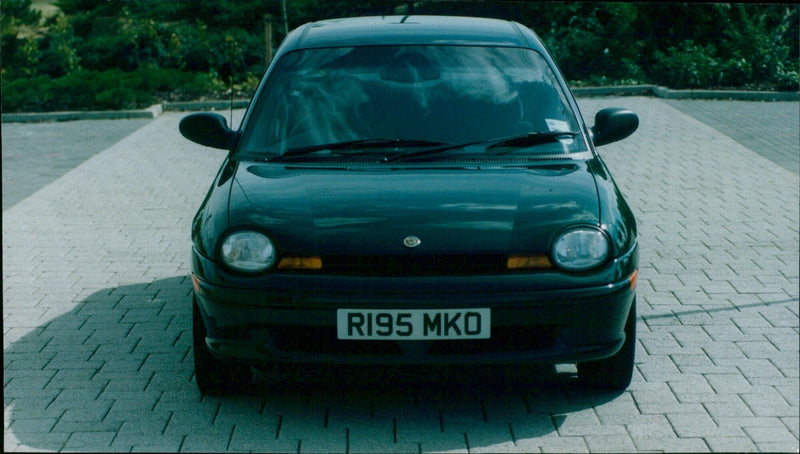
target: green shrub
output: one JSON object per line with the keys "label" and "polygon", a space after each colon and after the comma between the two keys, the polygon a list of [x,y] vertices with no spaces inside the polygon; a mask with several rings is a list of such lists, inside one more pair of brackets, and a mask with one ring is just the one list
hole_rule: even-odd
{"label": "green shrub", "polygon": [[[273,16],[274,46],[284,35],[279,2],[207,0],[200,2],[153,2],[149,0],[58,0],[63,14],[40,24],[40,15],[30,8],[31,0],[6,0],[0,18],[0,34],[2,50],[2,104],[4,111],[140,108],[162,100],[179,100],[219,96],[232,88],[235,97],[250,97],[265,66],[264,13]],[[800,7],[792,4],[569,2],[413,2],[370,0],[359,2],[341,0],[292,0],[288,9],[289,28],[324,17],[392,13],[399,4],[420,14],[476,15],[512,19],[532,27],[549,47],[567,79],[577,85],[660,84],[672,88],[720,88],[799,90],[800,82]],[[231,67],[232,83],[221,83],[220,68]]]}
{"label": "green shrub", "polygon": [[53,80],[48,75],[43,75],[30,78],[11,79],[7,77],[3,77],[1,81],[2,85],[2,112],[32,111],[40,111],[44,110],[41,104],[46,104],[48,94],[43,91],[43,87],[49,87]]}
{"label": "green shrub", "polygon": [[174,69],[162,69],[151,67],[144,67],[135,71],[125,72],[118,69],[103,71],[95,71],[80,69],[62,77],[56,78],[45,76],[11,79],[4,77],[2,81],[2,107],[4,112],[36,111],[127,109],[148,107],[174,92],[181,92],[190,97],[200,97],[212,93],[225,91],[225,85],[209,74],[184,72]]}
{"label": "green shrub", "polygon": [[655,83],[677,89],[732,87],[748,88],[767,88],[787,90],[797,90],[800,85],[798,76],[797,65],[785,65],[792,60],[784,55],[788,53],[785,49],[761,47],[758,51],[753,51],[747,54],[737,52],[737,55],[726,59],[718,56],[717,50],[713,44],[700,45],[691,40],[685,40],[678,46],[671,47],[665,52],[655,51],[654,58],[655,62],[651,76]]}
{"label": "green shrub", "polygon": [[678,46],[669,47],[667,52],[655,51],[654,56],[655,63],[653,76],[656,83],[677,89],[709,87],[718,85],[723,78],[722,66],[716,56],[716,48],[711,44],[704,46],[696,44],[693,40],[685,40]]}
{"label": "green shrub", "polygon": [[39,45],[42,55],[37,69],[39,74],[47,74],[53,77],[61,77],[80,68],[80,60],[75,45],[75,40],[72,28],[66,17],[62,16],[57,16],[49,21],[48,33],[41,39]]}

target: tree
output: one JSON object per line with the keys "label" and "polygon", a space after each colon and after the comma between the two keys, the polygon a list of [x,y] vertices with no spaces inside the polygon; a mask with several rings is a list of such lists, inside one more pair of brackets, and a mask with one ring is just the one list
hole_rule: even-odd
{"label": "tree", "polygon": [[31,9],[32,0],[4,0],[0,12],[0,26],[4,31],[9,28],[12,28],[21,24],[30,25],[34,25],[38,23],[42,16],[38,11]]}
{"label": "tree", "polygon": [[18,75],[28,77],[36,74],[36,68],[41,58],[41,53],[38,48],[38,40],[30,26],[37,25],[41,18],[40,12],[31,9],[31,0],[4,0],[0,9],[0,44],[3,54],[3,64],[2,73],[3,77],[13,77]]}

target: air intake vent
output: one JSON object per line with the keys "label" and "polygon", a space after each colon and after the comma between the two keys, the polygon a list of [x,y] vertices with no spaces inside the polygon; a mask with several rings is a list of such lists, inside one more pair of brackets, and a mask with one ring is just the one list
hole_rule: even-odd
{"label": "air intake vent", "polygon": [[326,256],[322,257],[323,269],[313,272],[331,275],[362,276],[428,276],[498,274],[507,272],[506,265],[507,259],[506,255],[496,254],[484,255],[414,255],[410,256],[360,255]]}

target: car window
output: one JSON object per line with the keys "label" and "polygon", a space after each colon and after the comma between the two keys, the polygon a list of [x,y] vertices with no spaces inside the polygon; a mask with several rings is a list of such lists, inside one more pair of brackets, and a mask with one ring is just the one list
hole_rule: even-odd
{"label": "car window", "polygon": [[[365,139],[395,139],[460,144],[520,135],[532,132],[579,131],[577,121],[554,74],[542,56],[533,50],[516,47],[444,46],[376,46],[302,50],[285,54],[271,72],[244,132],[242,150],[248,153],[275,155],[290,149]],[[584,151],[583,140],[561,140],[531,148],[530,152],[543,153]]]}

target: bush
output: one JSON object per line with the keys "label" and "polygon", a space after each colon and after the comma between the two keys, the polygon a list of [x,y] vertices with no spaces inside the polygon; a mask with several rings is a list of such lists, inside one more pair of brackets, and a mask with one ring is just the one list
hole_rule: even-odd
{"label": "bush", "polygon": [[553,54],[565,76],[569,79],[600,83],[612,83],[625,80],[645,81],[637,60],[641,45],[639,38],[632,25],[636,23],[638,12],[635,6],[627,3],[604,3],[574,2],[556,6],[547,4],[537,7],[541,9],[536,16],[547,17],[550,23],[530,26],[540,29],[541,37]]}
{"label": "bush", "polygon": [[685,40],[678,46],[670,47],[666,53],[656,50],[654,54],[654,77],[656,83],[677,89],[706,87],[719,85],[723,73],[721,64],[716,57],[716,48],[710,44],[703,46],[697,44],[692,40]]}
{"label": "bush", "polygon": [[212,75],[200,73],[192,73],[171,69],[160,69],[152,67],[144,67],[135,71],[125,72],[117,69],[104,71],[78,70],[65,76],[54,79],[46,75],[28,78],[2,79],[2,107],[4,112],[25,111],[37,112],[42,111],[116,109],[130,109],[147,107],[176,92],[181,92],[189,97],[199,97],[212,93],[224,92],[225,86]]}
{"label": "bush", "polygon": [[685,40],[679,46],[671,47],[665,52],[655,51],[653,69],[651,76],[655,83],[677,89],[733,87],[743,88],[797,90],[800,86],[800,80],[798,76],[797,65],[787,65],[783,63],[792,59],[775,56],[781,49],[763,47],[747,56],[740,54],[726,59],[718,56],[717,50],[713,44],[700,45],[691,40]]}
{"label": "bush", "polygon": [[41,105],[46,103],[48,95],[42,89],[42,87],[49,87],[52,82],[52,78],[46,75],[29,78],[10,79],[4,76],[1,80],[2,86],[2,108],[3,112],[29,111],[41,111],[48,110]]}
{"label": "bush", "polygon": [[[284,36],[279,2],[212,0],[197,2],[153,2],[149,0],[58,0],[63,14],[41,24],[40,15],[30,8],[31,0],[4,0],[0,26],[2,53],[2,105],[5,111],[28,111],[143,107],[162,99],[219,97],[232,86],[221,82],[221,68],[230,67],[234,96],[245,96],[254,89],[265,66],[264,14],[273,15],[275,44]],[[392,13],[399,6],[418,14],[446,14],[488,16],[515,20],[532,27],[549,47],[568,81],[577,85],[658,84],[673,88],[719,88],[800,90],[800,7],[788,4],[736,4],[573,2],[412,2],[377,0],[292,0],[287,11],[290,27],[326,17]]]}

